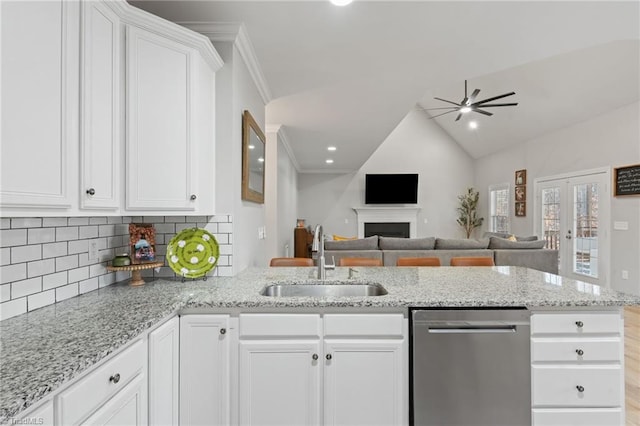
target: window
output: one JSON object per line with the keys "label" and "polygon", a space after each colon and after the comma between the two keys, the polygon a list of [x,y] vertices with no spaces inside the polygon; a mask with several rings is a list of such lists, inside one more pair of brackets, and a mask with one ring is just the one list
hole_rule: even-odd
{"label": "window", "polygon": [[489,215],[490,219],[489,224],[489,231],[492,232],[509,233],[510,226],[509,219],[509,184],[503,184],[499,185],[494,185],[489,187]]}

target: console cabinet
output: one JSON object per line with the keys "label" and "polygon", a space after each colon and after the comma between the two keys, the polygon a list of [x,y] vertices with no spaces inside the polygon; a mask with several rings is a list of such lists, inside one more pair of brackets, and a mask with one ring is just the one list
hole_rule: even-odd
{"label": "console cabinet", "polygon": [[537,426],[568,425],[568,424],[601,426],[624,425],[624,377],[623,358],[624,348],[622,311],[576,311],[534,312],[531,317],[532,403],[532,423]]}

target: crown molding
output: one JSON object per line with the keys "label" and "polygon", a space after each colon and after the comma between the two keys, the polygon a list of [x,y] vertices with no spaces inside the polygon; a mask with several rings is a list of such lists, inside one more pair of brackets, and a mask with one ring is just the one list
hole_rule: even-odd
{"label": "crown molding", "polygon": [[265,105],[269,103],[273,98],[263,73],[256,56],[254,48],[249,37],[244,23],[230,22],[178,22],[183,26],[199,33],[207,37],[213,42],[232,42],[237,47],[240,54],[245,63],[252,78]]}
{"label": "crown molding", "polygon": [[349,169],[307,169],[299,171],[299,173],[308,174],[351,174],[356,173],[356,171]]}
{"label": "crown molding", "polygon": [[282,143],[282,145],[287,153],[293,165],[297,172],[300,172],[300,166],[294,154],[289,141],[288,137],[285,131],[285,126],[279,124],[275,125],[266,125],[266,133],[277,133],[278,141]]}
{"label": "crown molding", "polygon": [[124,24],[132,25],[163,37],[167,37],[179,43],[190,46],[199,51],[203,58],[214,72],[221,68],[225,64],[213,46],[211,40],[201,34],[189,30],[178,24],[166,20],[130,5],[125,0],[109,0],[104,3],[113,10],[120,18]]}

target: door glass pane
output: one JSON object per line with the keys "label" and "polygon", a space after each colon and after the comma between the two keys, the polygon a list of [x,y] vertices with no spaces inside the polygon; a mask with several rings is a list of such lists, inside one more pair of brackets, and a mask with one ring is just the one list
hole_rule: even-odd
{"label": "door glass pane", "polygon": [[598,274],[598,187],[596,183],[581,184],[574,185],[573,243],[573,272],[586,275],[597,278]]}
{"label": "door glass pane", "polygon": [[491,218],[490,225],[490,231],[494,232],[507,233],[509,232],[509,192],[508,187],[500,189],[494,189],[490,190],[490,199],[491,207],[490,214]]}
{"label": "door glass pane", "polygon": [[554,187],[552,188],[546,188],[542,189],[541,200],[542,198],[542,225],[543,237],[546,241],[545,248],[559,250],[560,248],[560,187]]}

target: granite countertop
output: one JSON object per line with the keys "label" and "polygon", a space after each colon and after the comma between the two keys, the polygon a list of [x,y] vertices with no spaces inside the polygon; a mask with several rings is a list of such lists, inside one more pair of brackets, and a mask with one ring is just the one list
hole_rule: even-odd
{"label": "granite countertop", "polygon": [[546,273],[518,267],[468,268],[439,267],[435,268],[356,268],[355,278],[348,279],[349,267],[327,272],[327,280],[339,284],[357,283],[381,283],[389,292],[383,296],[326,298],[295,297],[285,298],[261,296],[260,292],[267,284],[278,283],[288,284],[315,282],[315,268],[251,268],[234,277],[219,277],[183,283],[178,280],[157,280],[140,287],[130,287],[125,283],[117,284],[0,322],[0,423],[5,423],[116,350],[182,309],[195,308],[228,309],[357,307],[378,308],[513,306],[542,307],[559,307],[640,305],[640,297],[620,293],[593,285]]}

